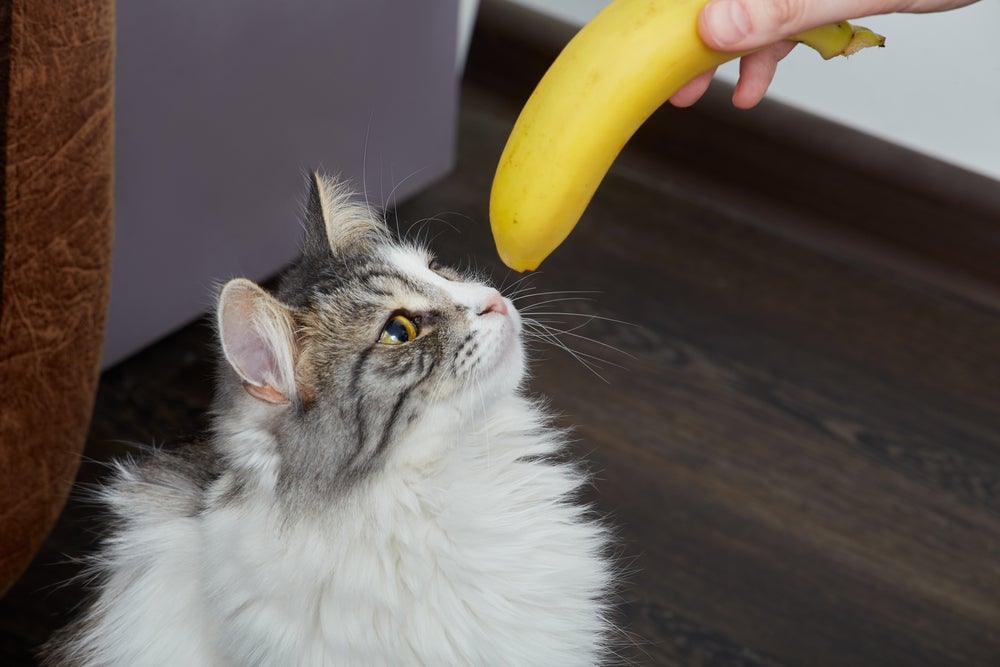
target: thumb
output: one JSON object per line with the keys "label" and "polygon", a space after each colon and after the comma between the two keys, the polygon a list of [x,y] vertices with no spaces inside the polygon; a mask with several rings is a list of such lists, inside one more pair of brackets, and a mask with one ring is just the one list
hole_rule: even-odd
{"label": "thumb", "polygon": [[725,51],[744,51],[753,50],[785,39],[802,31],[826,24],[887,11],[891,2],[873,0],[868,3],[854,0],[710,0],[699,14],[698,28],[702,38],[709,47]]}

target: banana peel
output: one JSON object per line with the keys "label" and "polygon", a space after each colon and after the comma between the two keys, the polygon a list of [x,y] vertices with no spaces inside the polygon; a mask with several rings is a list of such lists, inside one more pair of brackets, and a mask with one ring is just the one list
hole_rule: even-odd
{"label": "banana peel", "polygon": [[[500,159],[490,194],[490,221],[497,250],[503,262],[517,271],[533,270],[564,241],[579,220],[608,169],[631,136],[649,116],[687,82],[702,73],[745,54],[713,51],[700,40],[697,27],[698,14],[708,0],[614,0],[576,34],[546,72],[519,115]],[[825,59],[852,54],[866,47],[884,45],[884,37],[862,27],[841,21],[804,32],[792,38],[813,48]]]}

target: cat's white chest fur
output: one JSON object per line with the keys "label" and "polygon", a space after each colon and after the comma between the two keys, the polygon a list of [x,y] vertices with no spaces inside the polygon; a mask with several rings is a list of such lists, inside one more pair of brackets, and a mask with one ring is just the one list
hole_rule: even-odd
{"label": "cat's white chest fur", "polygon": [[[581,520],[581,510],[566,501],[582,480],[572,468],[540,460],[557,446],[542,433],[506,433],[500,428],[483,429],[452,449],[429,470],[398,462],[397,474],[382,475],[325,515],[311,510],[290,522],[263,501],[219,507],[203,516],[199,525],[200,557],[193,563],[204,585],[201,605],[206,629],[226,663],[244,665],[575,665],[591,663],[602,637],[600,608],[609,573],[600,557],[604,536],[599,526]],[[493,418],[500,427],[504,416]]]}

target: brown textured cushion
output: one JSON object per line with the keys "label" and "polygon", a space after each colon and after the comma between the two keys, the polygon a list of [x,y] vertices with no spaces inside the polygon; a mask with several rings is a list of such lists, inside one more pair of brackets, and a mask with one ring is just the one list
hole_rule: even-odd
{"label": "brown textured cushion", "polygon": [[78,466],[96,390],[109,282],[112,214],[114,0],[3,0],[10,28],[7,93],[2,282],[2,306],[0,310],[0,593],[4,592],[26,566],[61,512]]}

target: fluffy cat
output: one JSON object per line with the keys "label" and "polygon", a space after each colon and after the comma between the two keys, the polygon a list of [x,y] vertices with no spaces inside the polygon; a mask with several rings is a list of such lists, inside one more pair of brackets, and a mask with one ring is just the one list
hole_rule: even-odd
{"label": "fluffy cat", "polygon": [[525,368],[519,313],[498,291],[439,265],[426,250],[397,240],[335,181],[313,175],[305,211],[306,237],[302,258],[287,272],[274,296],[248,280],[233,279],[220,290],[216,322],[223,356],[209,442],[118,464],[113,479],[100,494],[112,513],[114,529],[94,565],[99,584],[89,608],[46,647],[48,665],[208,666],[445,665],[589,665],[604,662],[611,629],[607,617],[612,576],[607,531],[574,497],[586,478],[575,466],[554,459],[566,442],[538,405],[521,392]]}

